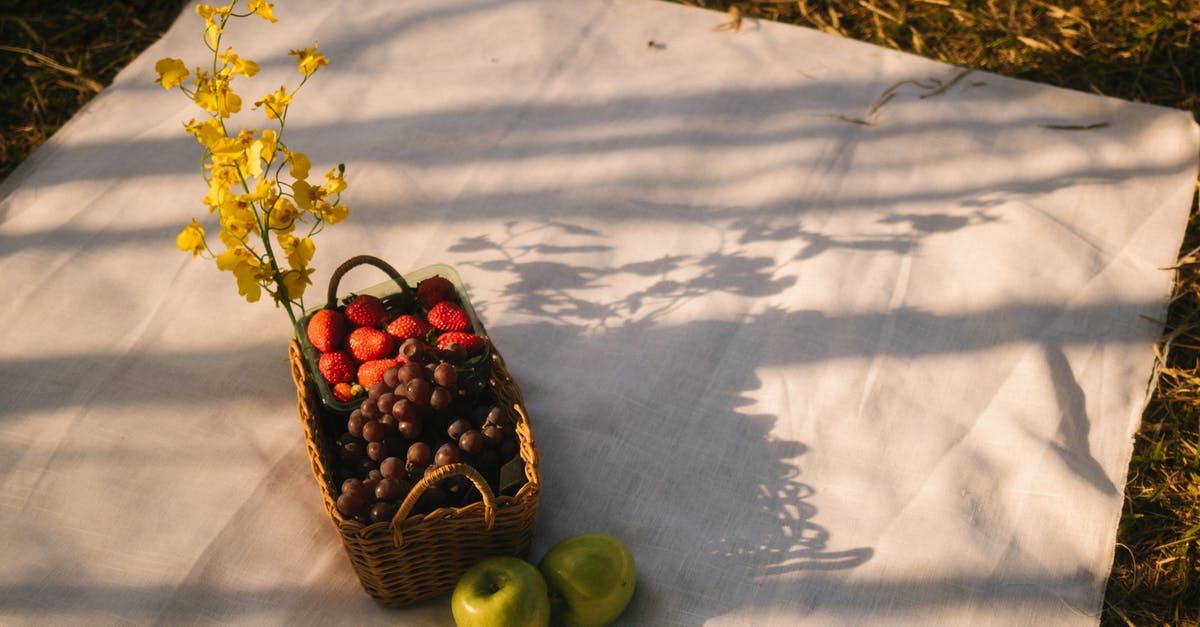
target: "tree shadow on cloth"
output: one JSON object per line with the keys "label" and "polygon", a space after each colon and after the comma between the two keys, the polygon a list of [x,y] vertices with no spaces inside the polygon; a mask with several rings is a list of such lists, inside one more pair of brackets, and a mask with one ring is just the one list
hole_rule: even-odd
{"label": "tree shadow on cloth", "polygon": [[[616,264],[582,263],[577,259],[609,255],[615,249],[597,230],[569,220],[549,220],[533,226],[510,222],[503,232],[462,237],[450,250],[475,260],[464,264],[507,278],[497,298],[517,317],[531,320],[489,329],[526,392],[545,468],[551,469],[543,495],[538,537],[548,540],[587,530],[609,530],[638,547],[643,582],[631,610],[643,616],[686,616],[701,620],[726,613],[753,597],[759,578],[792,573],[853,569],[872,558],[871,547],[839,545],[836,531],[823,526],[811,498],[818,489],[803,480],[804,443],[778,434],[779,416],[753,410],[753,394],[763,386],[756,371],[789,358],[773,349],[765,334],[781,321],[777,311],[730,320],[701,319],[680,323],[659,322],[666,315],[715,294],[754,299],[775,297],[797,287],[795,278],[780,272],[778,261],[745,251],[744,243],[796,235],[788,228],[744,218],[711,250],[690,254],[655,253]],[[538,415],[539,407],[573,408],[575,415]],[[722,590],[708,590],[714,571],[725,573]],[[640,284],[640,289],[618,289],[624,279]]]}
{"label": "tree shadow on cloth", "polygon": [[[727,318],[702,313],[715,296],[775,303],[799,287],[790,262],[762,255],[754,244],[811,241],[801,219],[786,220],[768,215],[731,220],[710,250],[687,253],[645,249],[639,258],[605,262],[621,248],[587,221],[556,217],[535,223],[511,221],[498,231],[460,236],[447,250],[503,285],[476,303],[486,320],[489,307],[507,309],[506,318],[527,320],[489,328],[527,396],[545,467],[556,469],[545,487],[539,533],[542,541],[604,527],[638,545],[647,572],[632,610],[641,616],[670,616],[698,622],[736,610],[771,588],[771,597],[792,596],[795,606],[850,612],[855,598],[891,598],[904,605],[955,604],[967,597],[998,603],[1039,600],[1041,591],[1059,581],[1043,573],[1006,582],[948,578],[909,583],[839,576],[871,560],[875,549],[839,541],[839,530],[823,525],[817,505],[822,489],[804,480],[805,443],[784,435],[799,422],[834,419],[804,414],[803,398],[766,412],[758,405],[763,373],[774,367],[874,356],[881,350],[897,360],[989,348],[998,344],[1036,341],[1048,324],[1061,318],[1107,312],[1136,317],[1143,304],[1109,303],[1072,312],[1054,306],[1015,303],[984,312],[947,316],[901,307],[890,311],[838,314],[762,307]],[[1114,489],[1088,447],[1088,418],[1081,389],[1061,350],[1045,352],[1063,414],[1057,451],[1072,470],[1107,494]],[[866,254],[907,255],[919,249],[925,239],[995,221],[995,216],[968,206],[960,215],[896,215],[886,221],[907,226],[890,236],[829,240],[820,252],[804,246],[797,258],[806,259],[844,247]],[[937,330],[919,342],[899,335],[884,347],[876,339],[893,327]],[[711,213],[708,208],[660,206],[647,209],[657,218]],[[541,407],[572,408],[573,415],[540,415]],[[969,433],[970,421],[943,426]],[[1089,599],[1071,599],[1072,606],[1087,607]],[[715,579],[724,582],[720,590],[707,589]]]}

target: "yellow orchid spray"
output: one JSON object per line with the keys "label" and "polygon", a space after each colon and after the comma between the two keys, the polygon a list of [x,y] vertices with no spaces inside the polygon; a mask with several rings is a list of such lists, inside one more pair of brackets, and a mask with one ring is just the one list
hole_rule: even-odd
{"label": "yellow orchid spray", "polygon": [[257,62],[240,57],[229,46],[222,50],[221,41],[230,20],[255,16],[275,23],[274,4],[260,0],[251,0],[240,13],[237,0],[225,6],[198,5],[195,12],[204,22],[204,42],[212,54],[211,65],[190,71],[182,59],[164,58],[156,62],[157,82],[165,89],[179,89],[207,114],[201,121],[193,119],[184,123],[185,131],[203,147],[203,175],[208,188],[203,200],[219,227],[217,238],[225,250],[215,253],[200,221],[194,218],[178,235],[175,243],[180,250],[215,261],[217,268],[234,274],[239,294],[251,302],[259,301],[265,291],[277,305],[285,308],[294,326],[304,307],[302,298],[313,272],[309,265],[316,250],[312,238],[327,224],[339,223],[348,216],[348,208],[339,201],[347,185],[342,164],[326,173],[322,181],[309,182],[310,160],[306,154],[292,149],[284,140],[287,112],[297,92],[318,69],[329,62],[317,49],[316,41],[311,48],[290,51],[303,78],[290,91],[283,85],[254,102],[253,109],[262,110],[270,129],[231,128],[230,118],[242,110],[243,99],[231,88],[236,76],[252,77],[260,71]]}

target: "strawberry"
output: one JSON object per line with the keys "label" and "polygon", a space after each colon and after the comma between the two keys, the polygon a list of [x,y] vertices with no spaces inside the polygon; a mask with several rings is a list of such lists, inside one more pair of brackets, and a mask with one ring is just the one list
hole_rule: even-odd
{"label": "strawberry", "polygon": [[348,302],[345,308],[345,315],[351,322],[360,327],[382,327],[386,322],[386,312],[382,301],[377,297],[371,295],[364,294],[356,296]]}
{"label": "strawberry", "polygon": [[346,327],[346,318],[339,312],[332,309],[323,309],[316,312],[311,316],[307,325],[307,336],[312,345],[323,353],[335,350],[340,346],[345,337]]}
{"label": "strawberry", "polygon": [[[357,386],[357,384],[353,385],[347,382],[341,382],[334,385],[332,392],[336,399],[342,402],[347,402],[354,398],[361,391],[361,387]],[[356,392],[356,387],[358,388]]]}
{"label": "strawberry", "polygon": [[363,388],[369,388],[373,385],[383,380],[384,373],[389,369],[397,366],[397,360],[393,359],[375,359],[377,360],[366,361],[359,366],[357,374],[358,382]]}
{"label": "strawberry", "polygon": [[442,301],[435,304],[427,313],[427,319],[432,326],[442,331],[467,331],[471,329],[471,323],[466,313],[462,308],[450,301]]}
{"label": "strawberry", "polygon": [[427,322],[418,317],[411,315],[405,314],[398,317],[389,324],[386,330],[389,335],[401,341],[412,338],[424,338],[432,328]]}
{"label": "strawberry", "polygon": [[439,302],[453,299],[456,293],[456,289],[451,281],[441,276],[434,276],[420,282],[417,287],[417,299],[422,308],[429,309]]}
{"label": "strawberry", "polygon": [[392,337],[380,330],[372,327],[359,327],[351,332],[347,341],[348,348],[356,360],[364,362],[382,358],[395,349],[395,343]]}
{"label": "strawberry", "polygon": [[440,350],[446,350],[449,345],[456,343],[462,345],[466,350],[468,355],[473,356],[481,354],[485,347],[485,340],[481,337],[472,333],[460,332],[445,332],[437,338],[437,348]]}
{"label": "strawberry", "polygon": [[352,381],[355,375],[355,363],[352,357],[344,351],[333,351],[322,354],[318,362],[318,368],[322,376],[329,382],[334,384]]}

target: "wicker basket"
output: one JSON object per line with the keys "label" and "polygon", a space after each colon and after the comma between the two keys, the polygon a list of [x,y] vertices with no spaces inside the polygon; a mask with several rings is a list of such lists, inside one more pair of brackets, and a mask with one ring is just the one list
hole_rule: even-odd
{"label": "wicker basket", "polygon": [[[449,593],[466,570],[487,556],[499,555],[525,557],[530,550],[541,487],[539,458],[520,391],[509,374],[503,358],[493,345],[490,355],[489,385],[498,405],[512,408],[520,458],[524,467],[524,483],[513,495],[496,495],[479,473],[466,463],[452,464],[438,469],[416,483],[391,522],[367,524],[344,517],[335,506],[339,488],[335,481],[334,431],[344,426],[344,420],[323,406],[299,343],[293,338],[289,351],[292,372],[297,391],[299,414],[304,430],[307,450],[326,511],[339,532],[344,547],[364,589],[381,604],[392,607],[403,606]],[[445,507],[424,515],[410,514],[425,489],[453,475],[465,475],[478,489],[483,498],[464,507]]]}

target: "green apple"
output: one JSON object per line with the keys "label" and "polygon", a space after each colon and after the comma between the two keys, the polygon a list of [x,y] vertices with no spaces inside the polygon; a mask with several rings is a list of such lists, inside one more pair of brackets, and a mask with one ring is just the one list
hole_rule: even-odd
{"label": "green apple", "polygon": [[454,620],[459,627],[544,627],[549,624],[550,612],[547,586],[541,574],[532,564],[514,557],[489,557],[476,564],[461,576],[451,596],[451,607]]}
{"label": "green apple", "polygon": [[630,602],[636,583],[636,569],[634,559],[625,545],[618,539],[608,534],[598,533],[585,533],[562,540],[543,556],[538,568],[544,576],[549,589],[552,618],[568,627],[599,627],[614,622]]}

